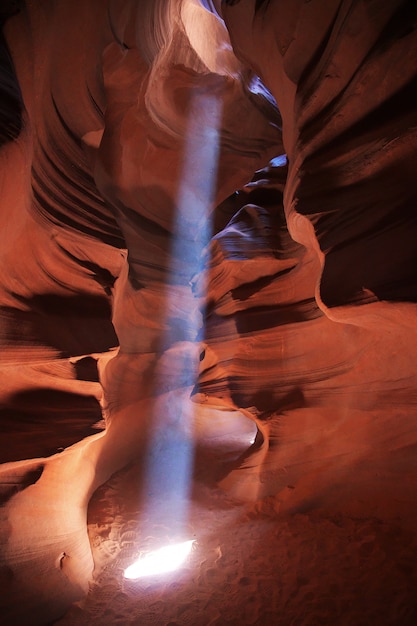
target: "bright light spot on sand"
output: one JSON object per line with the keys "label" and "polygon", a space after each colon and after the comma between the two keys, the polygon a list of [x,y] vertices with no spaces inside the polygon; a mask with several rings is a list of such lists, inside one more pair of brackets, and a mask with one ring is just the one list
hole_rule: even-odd
{"label": "bright light spot on sand", "polygon": [[128,579],[136,579],[171,572],[179,568],[184,562],[191,551],[194,540],[190,540],[182,543],[166,546],[141,557],[140,559],[128,567],[124,573],[124,577]]}

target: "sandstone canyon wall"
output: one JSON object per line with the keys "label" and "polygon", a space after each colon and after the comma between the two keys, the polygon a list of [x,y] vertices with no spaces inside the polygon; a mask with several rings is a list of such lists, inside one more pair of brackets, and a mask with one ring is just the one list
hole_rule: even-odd
{"label": "sandstone canyon wall", "polygon": [[232,465],[226,463],[218,475],[219,485],[237,500],[271,499],[282,516],[316,509],[401,522],[403,528],[412,528],[415,518],[416,471],[417,223],[415,212],[417,13],[414,2],[395,0],[292,0],[201,2],[194,0],[93,0],[77,3],[62,0],[4,4],[1,49],[0,289],[1,513],[1,581],[7,597],[1,602],[7,624],[49,623],[86,593],[94,565],[86,525],[87,505],[94,491],[119,469],[146,458],[153,443],[174,440],[179,451],[217,418],[221,430],[234,413],[256,425],[257,438]]}

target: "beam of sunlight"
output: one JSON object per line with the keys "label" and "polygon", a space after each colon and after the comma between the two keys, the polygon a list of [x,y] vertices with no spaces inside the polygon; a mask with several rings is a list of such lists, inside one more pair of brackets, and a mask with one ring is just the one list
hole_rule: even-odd
{"label": "beam of sunlight", "polygon": [[[198,92],[193,94],[190,106],[187,133],[185,140],[182,179],[179,189],[175,227],[171,251],[172,265],[168,282],[171,288],[186,281],[186,288],[178,295],[173,288],[168,290],[171,301],[167,300],[167,311],[176,311],[175,298],[182,297],[181,309],[189,310],[185,328],[168,318],[165,345],[174,346],[184,339],[195,341],[203,323],[199,310],[199,301],[193,295],[189,282],[190,278],[204,270],[203,252],[212,235],[212,214],[217,178],[221,102],[218,97]],[[169,492],[176,497],[171,499],[172,516],[179,524],[185,513],[179,510],[186,503],[189,492],[194,453],[192,436],[185,437],[183,433],[192,433],[195,407],[193,402],[181,402],[182,398],[175,397],[170,404],[170,414],[154,415],[154,433],[159,442],[154,442],[160,451],[149,468],[149,480],[151,491],[156,487],[153,481],[169,483]],[[199,361],[197,355],[195,359],[178,359],[177,384],[181,388],[193,387],[196,381]],[[202,289],[204,297],[207,286],[203,285]],[[165,475],[165,480],[161,475],[161,468]]]}
{"label": "beam of sunlight", "polygon": [[166,546],[142,556],[134,563],[127,568],[124,573],[125,578],[134,580],[140,578],[172,572],[179,568],[185,561],[191,551],[194,540],[190,540],[185,542]]}
{"label": "beam of sunlight", "polygon": [[[171,265],[166,288],[166,334],[161,339],[162,343],[173,356],[174,361],[169,360],[169,378],[168,391],[169,401],[160,411],[155,403],[145,468],[144,489],[148,531],[155,525],[163,525],[172,537],[183,531],[187,518],[194,459],[193,429],[195,405],[189,400],[189,390],[194,387],[198,371],[197,337],[202,325],[202,318],[198,299],[193,295],[190,280],[204,269],[203,253],[212,235],[212,215],[216,192],[219,145],[219,132],[222,110],[222,99],[218,93],[214,95],[197,87],[192,90],[184,147],[182,174],[179,186],[171,254]],[[172,571],[182,563],[194,542],[189,541],[177,546],[169,546],[141,559],[125,571],[125,578],[135,578],[163,571]],[[152,498],[162,493],[164,497],[163,510],[157,511]],[[162,374],[157,372],[155,385],[165,389],[167,384]],[[207,285],[203,285],[198,296],[204,298]],[[191,348],[191,356],[186,357]]]}

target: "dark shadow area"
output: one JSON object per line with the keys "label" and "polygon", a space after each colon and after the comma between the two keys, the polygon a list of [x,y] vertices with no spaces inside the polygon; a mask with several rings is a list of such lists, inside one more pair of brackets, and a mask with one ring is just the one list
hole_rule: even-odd
{"label": "dark shadow area", "polygon": [[[7,478],[2,477],[0,481],[0,506],[4,505],[11,498],[20,491],[22,491],[30,485],[35,484],[39,479],[43,473],[44,465],[42,464],[32,468],[22,474],[17,472],[16,475],[8,474]],[[0,575],[0,582],[1,580],[1,573]]]}
{"label": "dark shadow area", "polygon": [[0,409],[0,430],[3,434],[0,443],[0,463],[39,457],[46,457],[56,453],[87,436],[92,435],[98,432],[94,425],[103,418],[98,400],[90,396],[83,396],[46,388],[26,391],[14,395],[7,405],[3,405]]}
{"label": "dark shadow area", "polygon": [[61,355],[66,357],[89,354],[95,352],[104,352],[118,345],[118,340],[111,319],[111,308],[109,300],[105,297],[86,294],[75,295],[71,297],[66,297],[53,294],[42,294],[29,299],[21,299],[28,311],[22,311],[10,308],[2,308],[1,313],[2,334],[8,337],[12,345],[29,345],[53,347],[59,351]]}
{"label": "dark shadow area", "polygon": [[5,144],[17,138],[21,132],[23,104],[22,98],[12,59],[3,33],[3,26],[6,20],[20,10],[21,2],[7,2],[7,0],[2,0],[0,7],[0,147]]}
{"label": "dark shadow area", "polygon": [[90,357],[86,357],[77,361],[74,365],[75,370],[77,379],[80,380],[95,382],[99,382],[99,376],[97,366],[97,362],[94,358]]}
{"label": "dark shadow area", "polygon": [[417,255],[416,251],[417,221],[411,210],[416,202],[410,202],[409,207],[393,216],[391,222],[380,222],[374,229],[331,249],[327,255],[321,282],[321,296],[325,304],[330,307],[348,304],[361,304],[368,301],[373,294],[378,300],[412,302],[417,302]]}

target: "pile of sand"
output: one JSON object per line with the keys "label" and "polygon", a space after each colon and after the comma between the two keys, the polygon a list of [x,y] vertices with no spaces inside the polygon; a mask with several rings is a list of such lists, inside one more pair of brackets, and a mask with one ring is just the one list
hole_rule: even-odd
{"label": "pile of sand", "polygon": [[[169,525],[169,514],[163,494],[153,496],[148,515],[139,504],[139,470],[135,466],[119,473],[95,493],[89,509],[89,533],[96,565],[95,580],[85,601],[71,608],[65,616],[54,624],[61,626],[176,626],[215,625],[304,626],[415,625],[417,618],[417,604],[415,596],[417,543],[415,536],[394,521],[384,522],[375,518],[353,518],[343,514],[320,511],[290,515],[280,514],[276,500],[269,498],[255,504],[238,504],[213,485],[196,483],[188,509],[188,518],[181,532],[174,536]],[[140,554],[164,544],[183,539],[195,539],[193,551],[182,568],[176,572],[132,581],[124,579],[123,572]]]}

